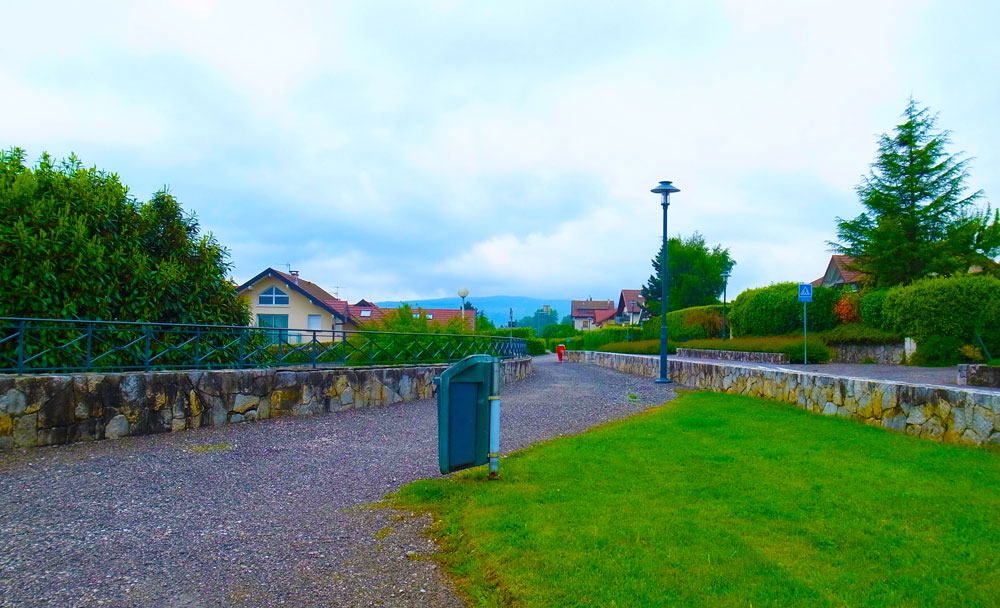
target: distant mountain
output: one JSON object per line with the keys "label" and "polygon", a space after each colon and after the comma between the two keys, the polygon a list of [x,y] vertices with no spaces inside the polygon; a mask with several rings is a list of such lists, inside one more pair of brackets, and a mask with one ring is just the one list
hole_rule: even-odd
{"label": "distant mountain", "polygon": [[[467,300],[498,326],[506,325],[510,315],[509,311],[512,307],[515,322],[526,316],[532,315],[546,304],[557,310],[560,320],[571,312],[571,300],[565,299],[552,299],[515,296],[492,296],[476,297],[470,296]],[[405,302],[415,308],[419,306],[427,308],[452,308],[457,309],[461,307],[461,299],[457,297],[446,297],[444,298],[411,300]],[[398,301],[385,301],[376,303],[379,307],[394,308],[399,306],[402,302]]]}

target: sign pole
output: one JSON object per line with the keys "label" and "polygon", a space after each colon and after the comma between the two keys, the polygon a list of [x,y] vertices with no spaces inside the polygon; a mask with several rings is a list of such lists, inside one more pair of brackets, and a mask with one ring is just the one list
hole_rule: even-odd
{"label": "sign pole", "polygon": [[804,349],[803,353],[804,359],[804,364],[807,365],[808,363],[807,356],[807,302],[803,302],[803,310],[804,332]]}

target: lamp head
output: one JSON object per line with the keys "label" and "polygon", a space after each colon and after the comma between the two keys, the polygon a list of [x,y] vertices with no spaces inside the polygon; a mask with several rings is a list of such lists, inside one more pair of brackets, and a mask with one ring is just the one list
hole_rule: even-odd
{"label": "lamp head", "polygon": [[675,193],[680,191],[679,189],[673,186],[671,181],[661,181],[658,186],[650,191],[654,193],[669,195],[667,194]]}
{"label": "lamp head", "polygon": [[469,292],[468,288],[462,287],[458,289],[457,294],[459,297],[464,298],[468,296]]}

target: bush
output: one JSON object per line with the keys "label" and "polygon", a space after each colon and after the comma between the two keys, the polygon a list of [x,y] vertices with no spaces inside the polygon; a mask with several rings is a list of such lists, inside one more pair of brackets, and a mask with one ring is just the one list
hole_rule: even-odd
{"label": "bush", "polygon": [[489,335],[519,338],[527,340],[537,338],[534,332],[534,328],[528,327],[516,327],[514,328],[499,328],[484,333],[484,335]]}
{"label": "bush", "polygon": [[[693,340],[680,344],[680,348],[689,348],[703,350],[723,350],[749,352],[783,353],[788,355],[791,363],[801,363],[803,359],[803,340],[801,336],[771,336],[767,337],[744,337],[725,340],[719,339]],[[831,355],[830,351],[820,339],[811,336],[808,341],[808,354],[810,363],[824,363],[830,360]]]}
{"label": "bush", "polygon": [[557,343],[564,344],[568,350],[597,350],[602,346],[612,342],[633,341],[642,337],[642,329],[636,326],[611,326],[600,329],[585,331],[578,336],[556,339]]}
{"label": "bush", "polygon": [[859,305],[859,298],[857,294],[849,291],[844,291],[834,308],[833,312],[840,323],[858,323],[860,320]]}
{"label": "bush", "polygon": [[[766,336],[783,335],[802,328],[803,322],[802,315],[803,305],[798,300],[798,283],[781,283],[766,287],[747,290],[741,293],[732,304],[729,319],[734,336]],[[834,327],[839,321],[832,311],[842,295],[839,290],[815,286],[813,290],[813,302],[808,305],[809,326],[810,330],[821,331]]]}
{"label": "bush", "polygon": [[538,338],[530,338],[526,340],[528,355],[532,356],[543,355],[547,352],[545,340]]}
{"label": "bush", "polygon": [[[707,305],[678,310],[667,313],[667,320],[668,336],[670,340],[682,341],[694,339],[703,339],[721,336],[722,318],[723,305]],[[643,340],[659,339],[661,324],[661,317],[657,316],[644,321],[641,336]]]}
{"label": "bush", "polygon": [[829,330],[815,334],[817,338],[828,344],[854,343],[859,344],[899,344],[904,340],[902,335],[872,327],[859,323],[852,323],[839,325]]}
{"label": "bush", "polygon": [[546,326],[543,330],[542,335],[545,339],[554,338],[560,338],[577,335],[581,333],[581,331],[574,328],[574,326],[570,324],[555,324]]}
{"label": "bush", "polygon": [[882,289],[867,293],[860,298],[859,309],[861,320],[864,324],[870,327],[882,329],[887,329],[883,309],[885,298],[889,290],[887,289]]}
{"label": "bush", "polygon": [[953,336],[930,336],[917,343],[917,349],[907,362],[908,365],[931,367],[943,367],[955,365],[965,360],[960,350],[964,345],[961,340]]}
{"label": "bush", "polygon": [[886,328],[914,338],[919,344],[932,337],[952,337],[964,344],[973,344],[978,329],[983,329],[991,339],[998,330],[995,325],[996,303],[1000,298],[1000,280],[989,276],[973,275],[964,275],[955,277],[925,279],[911,284],[890,289],[884,298],[883,311]]}
{"label": "bush", "polygon": [[[654,340],[645,340],[630,342],[615,342],[609,343],[599,348],[598,351],[605,352],[631,354],[660,355],[660,339]],[[672,354],[676,353],[678,343],[668,339],[668,352]]]}

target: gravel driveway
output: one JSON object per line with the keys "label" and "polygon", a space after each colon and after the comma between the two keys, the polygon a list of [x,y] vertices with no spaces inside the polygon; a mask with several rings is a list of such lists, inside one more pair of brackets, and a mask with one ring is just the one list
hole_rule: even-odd
{"label": "gravel driveway", "polygon": [[[409,481],[437,476],[436,401],[424,401],[304,418],[290,418],[161,435],[38,449],[0,457],[0,606],[122,606],[182,608],[226,606],[463,606],[433,562],[423,558],[435,549],[421,534],[428,521],[389,510],[364,507]],[[534,375],[507,388],[503,395],[502,446],[505,453],[557,435],[579,433],[600,422],[623,417],[673,398],[673,391],[645,379],[590,365],[561,365],[549,356],[536,358]]]}

